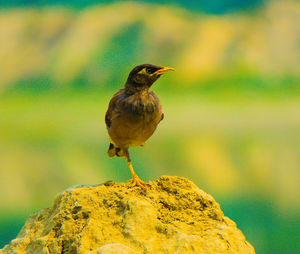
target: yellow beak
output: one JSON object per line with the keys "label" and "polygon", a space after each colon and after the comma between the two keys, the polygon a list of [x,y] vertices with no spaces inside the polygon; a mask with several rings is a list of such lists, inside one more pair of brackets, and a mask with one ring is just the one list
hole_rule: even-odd
{"label": "yellow beak", "polygon": [[166,71],[175,71],[175,69],[171,67],[164,67],[160,69],[153,73],[153,74],[160,75],[164,74]]}

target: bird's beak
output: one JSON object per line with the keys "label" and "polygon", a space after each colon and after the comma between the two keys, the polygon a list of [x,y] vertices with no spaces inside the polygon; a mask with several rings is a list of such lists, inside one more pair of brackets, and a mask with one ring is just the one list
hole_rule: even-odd
{"label": "bird's beak", "polygon": [[175,71],[175,69],[171,67],[163,67],[160,69],[153,73],[156,75],[161,75],[165,73],[167,71]]}

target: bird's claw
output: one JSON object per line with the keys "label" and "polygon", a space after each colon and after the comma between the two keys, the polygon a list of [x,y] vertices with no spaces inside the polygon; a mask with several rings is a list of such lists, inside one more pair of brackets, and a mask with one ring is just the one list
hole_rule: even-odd
{"label": "bird's claw", "polygon": [[132,180],[131,181],[131,187],[133,187],[137,186],[141,188],[146,190],[150,188],[150,184],[147,183],[141,180],[138,176],[134,176]]}

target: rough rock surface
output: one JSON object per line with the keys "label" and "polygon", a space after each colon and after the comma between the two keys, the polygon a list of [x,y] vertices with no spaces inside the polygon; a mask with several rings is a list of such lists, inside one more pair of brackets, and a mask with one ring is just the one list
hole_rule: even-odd
{"label": "rough rock surface", "polygon": [[151,183],[151,189],[146,191],[139,188],[129,188],[129,183],[107,183],[95,186],[76,186],[66,190],[57,196],[52,208],[47,208],[29,217],[16,239],[2,249],[0,253],[79,253],[100,254],[116,253],[120,254],[139,253],[255,253],[254,248],[246,241],[244,236],[233,221],[225,217],[219,206],[212,197],[198,188],[189,179],[173,176],[163,176],[156,181]]}

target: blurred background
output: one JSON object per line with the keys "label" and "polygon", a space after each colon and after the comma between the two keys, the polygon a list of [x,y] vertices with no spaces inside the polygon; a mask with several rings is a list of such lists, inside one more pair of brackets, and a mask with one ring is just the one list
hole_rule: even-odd
{"label": "blurred background", "polygon": [[175,175],[187,177],[196,183],[200,188],[214,196],[227,216],[234,220],[258,253],[299,253],[300,209],[300,88],[300,1],[260,0],[167,1],[124,1],[0,0],[0,126],[0,249],[16,236],[29,215],[43,208],[51,206],[56,194],[74,184],[97,184],[108,180],[119,181],[128,181],[131,176],[124,159],[107,158],[108,139],[104,123],[104,115],[110,98],[115,91],[122,87],[130,70],[138,64],[147,63],[174,67],[178,71],[165,74],[153,87],[164,106],[165,118],[154,135],[143,149],[133,147],[131,154],[136,171],[144,180],[154,180],[163,175]]}

